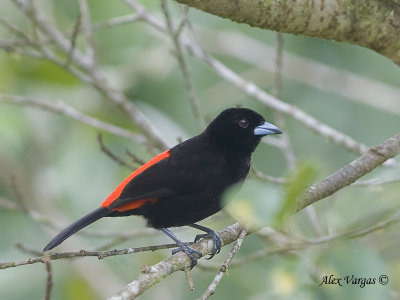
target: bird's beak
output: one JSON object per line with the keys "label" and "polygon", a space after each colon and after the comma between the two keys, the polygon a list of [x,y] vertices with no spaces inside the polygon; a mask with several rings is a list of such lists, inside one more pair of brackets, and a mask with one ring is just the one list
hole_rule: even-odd
{"label": "bird's beak", "polygon": [[277,134],[281,134],[282,132],[279,128],[272,124],[267,122],[264,122],[263,124],[259,126],[254,129],[254,135],[261,135],[261,136]]}

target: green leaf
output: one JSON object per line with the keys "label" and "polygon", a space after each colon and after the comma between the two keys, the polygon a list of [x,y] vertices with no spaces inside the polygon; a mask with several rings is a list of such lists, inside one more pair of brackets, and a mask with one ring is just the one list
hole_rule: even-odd
{"label": "green leaf", "polygon": [[284,196],[283,203],[281,209],[277,215],[275,227],[279,228],[282,226],[288,216],[292,213],[292,209],[296,201],[304,192],[307,186],[309,186],[316,178],[318,173],[318,169],[317,164],[313,163],[309,161],[305,161],[298,164],[296,170],[287,176],[287,183],[284,187]]}

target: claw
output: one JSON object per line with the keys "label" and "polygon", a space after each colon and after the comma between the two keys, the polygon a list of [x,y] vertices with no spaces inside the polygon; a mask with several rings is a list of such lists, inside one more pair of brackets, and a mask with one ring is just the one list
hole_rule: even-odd
{"label": "claw", "polygon": [[195,243],[201,239],[204,238],[211,238],[213,241],[213,247],[212,251],[206,259],[211,259],[214,255],[219,253],[222,246],[222,241],[221,239],[215,231],[211,230],[208,233],[204,234],[197,234],[194,240]]}
{"label": "claw", "polygon": [[197,263],[197,258],[202,257],[202,253],[193,249],[188,246],[183,242],[176,237],[169,229],[165,228],[161,228],[159,229],[163,232],[176,242],[179,247],[180,248],[173,249],[172,252],[173,255],[180,251],[184,251],[188,256],[191,260],[191,270]]}
{"label": "claw", "polygon": [[184,244],[184,246],[178,248],[172,249],[172,255],[173,255],[181,251],[185,252],[191,260],[191,265],[190,269],[192,269],[197,263],[197,259],[201,257],[202,257],[202,253],[194,249],[189,247]]}
{"label": "claw", "polygon": [[197,235],[196,236],[194,240],[194,243],[198,242],[200,239],[205,238],[210,236],[207,234],[199,234]]}

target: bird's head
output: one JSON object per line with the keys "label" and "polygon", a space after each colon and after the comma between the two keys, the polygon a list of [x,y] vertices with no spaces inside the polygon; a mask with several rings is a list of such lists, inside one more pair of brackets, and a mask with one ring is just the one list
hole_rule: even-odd
{"label": "bird's head", "polygon": [[265,119],[259,114],[251,109],[241,108],[230,108],[221,112],[208,126],[204,132],[204,135],[214,143],[221,147],[233,152],[240,152],[248,154],[252,153],[255,149],[264,135],[281,134],[282,132],[278,127],[265,121]]}

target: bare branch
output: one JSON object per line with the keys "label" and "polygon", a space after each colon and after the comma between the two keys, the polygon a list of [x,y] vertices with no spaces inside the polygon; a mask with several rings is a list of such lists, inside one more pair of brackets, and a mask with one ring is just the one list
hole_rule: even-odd
{"label": "bare branch", "polygon": [[119,164],[124,167],[126,167],[131,170],[134,170],[135,168],[135,167],[124,161],[120,158],[111,152],[105,145],[103,141],[101,133],[98,133],[97,138],[98,142],[100,146],[101,151],[111,158],[113,160]]}
{"label": "bare branch", "polygon": [[145,139],[143,136],[117,126],[113,125],[92,117],[84,114],[68,105],[60,101],[56,103],[41,101],[18,95],[0,94],[0,102],[15,104],[25,105],[30,106],[44,110],[53,112],[61,114],[69,117],[91,126],[108,132],[114,134],[118,136],[124,137],[139,143],[144,143]]}
{"label": "bare branch", "polygon": [[238,238],[235,243],[233,247],[216,275],[207,289],[199,299],[204,300],[215,293],[215,291],[223,276],[226,271],[227,273],[230,263],[231,263],[234,256],[240,248],[242,243],[248,232],[249,227],[244,226],[241,231]]}
{"label": "bare branch", "polygon": [[[117,249],[108,251],[92,251],[82,250],[74,252],[63,252],[50,254],[47,252],[43,254],[43,256],[21,260],[6,262],[0,262],[0,270],[15,267],[31,264],[40,263],[45,263],[46,255],[49,255],[51,261],[52,260],[64,259],[68,258],[68,259],[80,257],[89,257],[87,256],[97,257],[99,260],[108,257],[135,253],[142,252],[155,251],[157,250],[173,248],[177,246],[176,244],[162,244],[164,245],[147,246],[143,247],[129,248],[118,250]],[[188,243],[186,244],[190,245],[193,243]]]}
{"label": "bare branch", "polygon": [[125,151],[127,155],[131,157],[132,161],[136,164],[140,165],[140,166],[146,163],[146,161],[145,161],[140,158],[135,154],[128,149],[125,150],[127,151]]}
{"label": "bare branch", "polygon": [[185,270],[184,270],[187,281],[189,286],[189,290],[192,291],[194,290],[194,286],[191,270],[189,268],[185,268]]}
{"label": "bare branch", "polygon": [[67,54],[67,58],[65,64],[65,66],[68,70],[68,67],[70,64],[72,60],[72,56],[75,50],[79,31],[80,31],[82,20],[82,16],[80,13],[76,19],[74,27],[71,35],[70,42],[70,48]]}
{"label": "bare branch", "polygon": [[116,17],[102,22],[96,23],[92,25],[92,30],[99,30],[105,28],[109,28],[117,26],[134,22],[140,20],[140,16],[136,14],[128,14],[128,15]]}
{"label": "bare branch", "polygon": [[[193,115],[196,119],[197,125],[200,130],[204,128],[205,124],[204,120],[200,112],[199,101],[194,89],[194,86],[191,73],[186,63],[182,49],[181,44],[179,41],[181,31],[184,26],[174,29],[168,8],[166,0],[161,1],[162,10],[166,19],[167,29],[175,48],[175,54],[185,82],[188,93]],[[189,21],[186,19],[186,15],[187,11],[183,11],[182,21],[181,24],[186,24],[184,23]]]}
{"label": "bare branch", "polygon": [[[282,81],[283,61],[283,45],[284,41],[283,34],[277,31],[276,36],[276,49],[275,60],[274,83],[274,91],[273,96],[277,98],[277,99],[281,99],[283,85]],[[282,142],[282,149],[286,159],[289,169],[290,170],[294,170],[296,164],[296,160],[292,146],[290,140],[289,135],[286,130],[286,123],[282,113],[276,111],[275,116],[277,126],[283,131],[287,133],[279,136],[279,138]]]}
{"label": "bare branch", "polygon": [[[285,68],[282,69],[282,75],[286,78],[300,82],[316,89],[339,95],[348,101],[352,101],[396,115],[400,115],[400,107],[397,102],[400,97],[400,89],[395,86],[345,70],[334,67],[309,58],[304,57],[284,51],[285,63]],[[254,38],[233,31],[225,30],[210,30],[196,26],[197,30],[202,40],[207,46],[208,51],[217,55],[226,55],[253,66],[258,70],[274,73],[275,65],[273,60],[264,58],[274,56],[275,50],[273,47]],[[256,71],[249,71],[240,75],[243,77],[253,77]],[[224,47],[228,42],[231,47]],[[380,102],[375,100],[380,98]]]}
{"label": "bare branch", "polygon": [[264,91],[252,82],[241,77],[223,64],[205,52],[199,47],[188,44],[186,46],[191,53],[203,61],[220,76],[248,95],[259,101],[267,106],[292,117],[314,132],[329,139],[330,140],[357,154],[363,153],[367,150],[367,146],[356,141],[350,137],[332,128],[306,113],[299,108],[275,98]]}
{"label": "bare branch", "polygon": [[[127,285],[116,295],[108,299],[111,300],[134,299],[146,290],[166,277],[177,271],[182,270],[190,266],[191,261],[186,254],[182,252],[178,252],[178,253],[150,267],[143,267],[142,272],[137,279]],[[243,228],[237,223],[236,223],[218,232],[218,234],[222,240],[224,246],[236,240]],[[203,256],[212,251],[213,243],[211,239],[205,239],[193,244],[191,247],[198,251],[202,252]]]}
{"label": "bare branch", "polygon": [[43,256],[43,261],[45,264],[46,271],[47,275],[46,286],[46,290],[44,298],[44,300],[50,300],[51,298],[51,292],[53,284],[52,277],[51,259],[48,253],[45,253],[44,258]]}
{"label": "bare branch", "polygon": [[317,183],[308,188],[303,198],[296,203],[295,211],[298,211],[311,204],[319,200],[327,197],[346,186],[351,184],[361,177],[365,175],[389,159],[397,155],[400,151],[400,133],[378,145],[371,148],[363,155],[334,173]]}
{"label": "bare branch", "polygon": [[46,225],[52,228],[60,228],[61,230],[61,226],[56,225],[54,221],[41,215],[41,214],[34,210],[28,210],[20,203],[13,202],[5,198],[0,196],[0,207],[6,208],[6,209],[19,212],[26,214],[31,218],[36,221],[44,225]]}
{"label": "bare branch", "polygon": [[90,58],[91,62],[93,68],[98,66],[96,64],[95,50],[93,42],[92,29],[91,23],[90,14],[87,2],[87,0],[78,0],[79,7],[80,11],[80,15],[82,24],[82,27],[84,34],[86,42],[86,53],[89,58]]}
{"label": "bare branch", "polygon": [[276,177],[265,174],[258,170],[253,166],[252,166],[250,171],[250,175],[265,181],[280,184],[285,184],[286,182],[285,178],[281,177]]}
{"label": "bare branch", "polygon": [[42,59],[44,58],[43,54],[36,50],[26,49],[21,49],[18,47],[22,44],[21,43],[18,39],[18,41],[6,41],[0,40],[0,48],[7,52],[16,54],[18,55],[30,57]]}
{"label": "bare branch", "polygon": [[0,24],[4,25],[7,28],[12,32],[22,39],[23,43],[28,45],[35,46],[35,45],[27,35],[19,28],[15,25],[10,22],[6,19],[2,17],[0,17]]}

